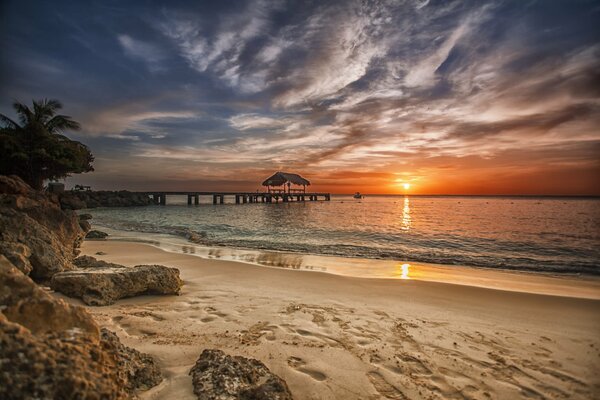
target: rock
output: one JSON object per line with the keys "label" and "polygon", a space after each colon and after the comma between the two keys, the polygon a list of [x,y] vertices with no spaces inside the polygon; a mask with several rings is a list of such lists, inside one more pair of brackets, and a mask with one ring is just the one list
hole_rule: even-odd
{"label": "rock", "polygon": [[31,275],[35,280],[42,281],[47,280],[56,272],[73,269],[71,262],[84,236],[77,215],[72,212],[62,210],[52,197],[35,191],[17,177],[0,176],[0,254],[4,254],[10,260],[23,272]]}
{"label": "rock", "polygon": [[71,210],[75,210],[87,208],[86,203],[79,198],[75,196],[68,196],[63,194],[67,192],[63,192],[59,197],[60,204],[62,209]]}
{"label": "rock", "polygon": [[104,239],[108,236],[110,236],[106,233],[101,231],[95,230],[90,230],[85,237],[87,239]]}
{"label": "rock", "polygon": [[162,376],[153,359],[148,355],[140,353],[121,344],[115,334],[103,329],[101,339],[95,340],[88,335],[75,330],[57,333],[53,332],[36,335],[21,325],[9,321],[0,314],[0,399],[131,399],[137,390],[145,390],[161,382]]}
{"label": "rock", "polygon": [[105,255],[108,253],[101,251],[99,251],[94,254],[96,255]]}
{"label": "rock", "polygon": [[199,400],[291,400],[292,396],[285,381],[270,372],[266,366],[258,360],[237,356],[230,356],[219,350],[208,349],[203,351],[190,373],[193,382],[194,392]]}
{"label": "rock", "polygon": [[103,350],[98,341],[76,331],[35,335],[23,326],[10,322],[0,314],[0,398],[7,399],[125,399],[130,398],[119,378],[116,357]]}
{"label": "rock", "polygon": [[91,214],[87,213],[82,213],[84,214],[77,214],[79,215],[79,219],[80,221],[85,220],[89,220],[93,219],[93,216]]}
{"label": "rock", "polygon": [[91,256],[84,255],[76,258],[72,263],[79,268],[128,268],[122,265],[111,263],[105,261],[99,260]]}
{"label": "rock", "polygon": [[0,399],[128,399],[135,395],[136,390],[146,389],[159,383],[162,378],[154,360],[148,355],[140,353],[121,344],[115,334],[103,329],[101,333],[91,316],[84,308],[71,305],[48,294],[28,277],[18,270],[4,257],[0,256]]}
{"label": "rock", "polygon": [[203,232],[200,233],[189,230],[184,236],[188,239],[187,240],[193,243],[200,244],[206,243],[206,234]]}
{"label": "rock", "polygon": [[162,381],[162,375],[156,363],[152,357],[122,344],[116,334],[102,327],[101,332],[101,339],[105,348],[106,348],[112,353],[118,355],[119,364],[122,368],[119,369],[122,380],[126,382],[126,389],[129,393],[135,390],[146,390],[158,384]]}
{"label": "rock", "polygon": [[179,270],[159,265],[140,265],[130,268],[121,266],[115,267],[93,267],[55,274],[49,285],[55,290],[72,297],[81,298],[87,305],[101,306],[113,304],[117,299],[147,294],[178,294],[183,283],[179,276]]}
{"label": "rock", "polygon": [[81,307],[75,306],[53,297],[41,288],[27,276],[17,269],[4,257],[0,255],[0,299],[1,311],[10,321],[18,323],[34,333],[51,331],[56,332],[62,332],[74,329],[88,333],[93,337],[98,338],[99,329],[90,314]]}
{"label": "rock", "polygon": [[30,196],[36,192],[32,188],[19,177],[15,175],[5,176],[7,175],[0,175],[0,194],[6,194]]}
{"label": "rock", "polygon": [[143,193],[137,193],[126,191],[66,191],[58,195],[60,203],[65,209],[78,209],[102,207],[118,207],[145,206],[153,204],[149,196]]}
{"label": "rock", "polygon": [[31,272],[33,268],[28,258],[31,256],[31,249],[23,244],[15,242],[0,242],[0,254],[4,255],[13,265],[23,273],[27,275]]}
{"label": "rock", "polygon": [[87,233],[88,235],[91,230],[91,225],[89,221],[87,220],[81,220],[80,218],[79,223],[79,225],[81,229],[86,235],[85,237],[87,238]]}
{"label": "rock", "polygon": [[59,207],[57,194],[48,195],[34,191],[17,177],[0,176],[0,399],[128,399],[135,395],[134,390],[150,387],[160,380],[160,374],[150,356],[139,353],[120,344],[116,336],[105,333],[101,335],[97,324],[85,309],[56,298],[38,286],[31,278],[43,281],[48,280],[57,272],[74,269],[72,261],[84,235],[79,219],[75,213],[63,210]]}
{"label": "rock", "polygon": [[50,229],[22,212],[8,208],[0,207],[0,240],[1,246],[0,251],[19,266],[22,271],[30,274],[33,279],[43,281],[50,279],[55,273],[72,269],[74,268],[71,262],[75,251],[74,246],[65,246],[59,237]]}

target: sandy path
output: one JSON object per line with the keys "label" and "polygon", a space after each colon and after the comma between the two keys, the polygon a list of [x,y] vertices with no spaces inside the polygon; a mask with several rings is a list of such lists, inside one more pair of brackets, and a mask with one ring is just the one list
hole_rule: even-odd
{"label": "sandy path", "polygon": [[589,399],[600,396],[600,301],[512,292],[424,281],[352,278],[320,273],[267,268],[227,261],[206,260],[183,254],[169,253],[144,244],[106,241],[85,242],[82,252],[92,255],[99,251],[107,253],[97,258],[129,265],[155,263],[178,267],[185,282],[182,295],[161,297],[147,296],[123,300],[112,306],[90,308],[100,324],[116,331],[124,342],[157,358],[167,378],[161,385],[142,395],[145,399],[194,399],[188,372],[204,348],[220,348],[229,353],[259,358],[274,372],[286,380],[296,399],[478,399],[555,398]]}

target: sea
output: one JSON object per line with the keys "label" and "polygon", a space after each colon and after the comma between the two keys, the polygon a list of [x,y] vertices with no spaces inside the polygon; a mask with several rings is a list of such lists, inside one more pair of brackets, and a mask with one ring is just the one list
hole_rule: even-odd
{"label": "sea", "polygon": [[[165,206],[90,209],[95,227],[128,233],[130,239],[154,241],[159,237],[168,242],[169,237],[191,245],[181,247],[183,251],[202,254],[217,254],[214,249],[236,249],[249,255],[264,252],[366,259],[389,260],[400,262],[566,274],[600,275],[600,198],[440,196],[366,196],[360,199],[342,195],[333,195],[331,201],[278,203],[226,204],[213,205],[211,197],[202,198],[199,205],[188,205],[186,196],[169,196]],[[363,263],[360,268],[368,268],[368,263]],[[202,253],[202,248],[213,251]]]}

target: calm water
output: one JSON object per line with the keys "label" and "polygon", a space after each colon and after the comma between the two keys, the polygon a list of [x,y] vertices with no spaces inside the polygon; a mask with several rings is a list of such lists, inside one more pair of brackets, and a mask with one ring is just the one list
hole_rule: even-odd
{"label": "calm water", "polygon": [[465,197],[421,197],[373,196],[358,200],[343,196],[333,196],[331,202],[225,205],[202,204],[198,206],[187,206],[185,197],[168,197],[168,205],[133,208],[88,209],[94,217],[94,223],[121,230],[189,236],[193,232],[206,246],[220,246],[366,258],[537,271],[583,273],[600,275],[600,199]]}

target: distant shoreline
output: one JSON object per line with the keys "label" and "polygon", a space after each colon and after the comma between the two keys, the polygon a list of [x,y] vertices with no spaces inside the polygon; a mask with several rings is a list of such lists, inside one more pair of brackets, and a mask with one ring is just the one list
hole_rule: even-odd
{"label": "distant shoreline", "polygon": [[[424,194],[402,193],[361,193],[362,196],[379,197],[452,197],[477,198],[541,198],[550,199],[554,198],[561,199],[600,199],[600,195],[584,194],[569,195],[557,194],[442,194]],[[119,189],[94,189],[87,193],[106,192],[119,193],[126,192],[134,194],[150,194],[156,192],[203,192],[207,190],[197,190],[193,189],[183,190],[141,190]],[[356,193],[336,193],[330,192],[331,197],[347,196],[351,197]],[[238,192],[230,190],[210,190],[210,192],[217,192],[227,194],[233,194]],[[257,191],[256,190],[242,190],[242,192],[253,193]],[[78,192],[69,188],[64,192]],[[80,193],[86,193],[85,190]],[[175,193],[173,196],[177,196]],[[179,196],[185,196],[184,194]]]}

